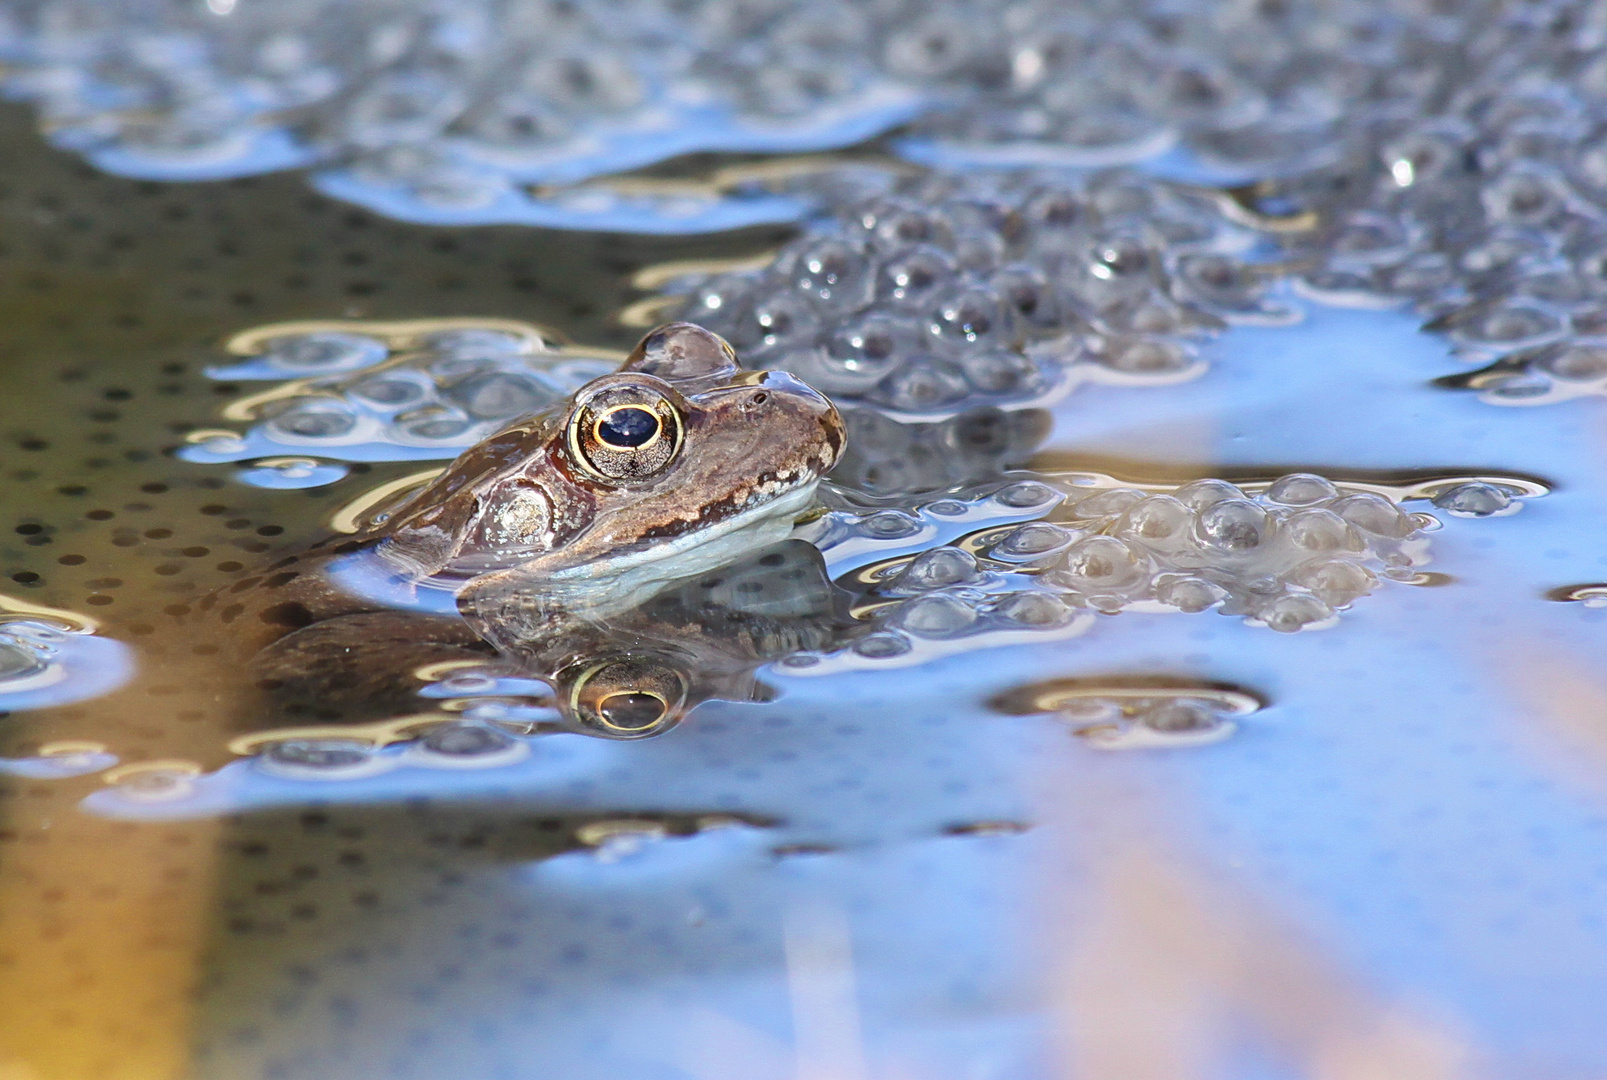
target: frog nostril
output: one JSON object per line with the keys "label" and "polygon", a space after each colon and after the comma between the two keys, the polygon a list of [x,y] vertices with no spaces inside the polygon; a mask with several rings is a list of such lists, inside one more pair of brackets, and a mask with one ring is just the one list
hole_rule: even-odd
{"label": "frog nostril", "polygon": [[754,405],[762,405],[767,401],[769,396],[766,391],[759,391],[752,395],[751,402]]}

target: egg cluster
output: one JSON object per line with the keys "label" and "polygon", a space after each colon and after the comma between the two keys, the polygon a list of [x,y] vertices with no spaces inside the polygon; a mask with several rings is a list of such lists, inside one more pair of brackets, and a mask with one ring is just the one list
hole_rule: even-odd
{"label": "egg cluster", "polygon": [[1458,58],[1425,106],[1390,118],[1350,145],[1330,166],[1278,181],[1267,197],[1308,206],[1321,219],[1321,226],[1290,240],[1290,248],[1315,264],[1299,281],[1301,291],[1332,302],[1385,305],[1408,302],[1447,338],[1462,360],[1487,367],[1458,381],[1498,404],[1536,404],[1607,391],[1607,16],[1599,5],[1550,3],[1496,8],[1483,17],[1458,17],[1458,32],[1441,46]]}
{"label": "egg cluster", "polygon": [[[243,435],[221,429],[195,432],[179,453],[188,460],[211,463],[257,460],[239,478],[261,486],[289,487],[325,484],[341,476],[316,460],[361,461],[451,458],[514,418],[568,397],[582,384],[617,367],[617,359],[551,346],[534,328],[513,324],[428,329],[429,320],[408,324],[342,324],[300,329],[291,324],[245,334],[247,355],[241,362],[208,370],[213,377],[231,380],[279,380],[277,387],[237,402],[226,413],[256,421]],[[273,457],[287,454],[313,455],[313,459]]]}
{"label": "egg cluster", "polygon": [[[566,193],[565,185],[702,151],[774,153],[847,146],[910,124],[897,149],[910,159],[934,163],[1106,165],[1154,158],[1176,148],[1196,171],[1252,180],[1326,166],[1378,123],[1421,110],[1461,59],[1448,18],[1370,0],[1307,7],[1248,3],[1187,8],[1168,2],[1017,0],[843,0],[797,6],[768,0],[600,0],[579,4],[556,0],[304,0],[266,5],[223,0],[31,0],[0,15],[0,56],[9,62],[8,90],[35,100],[52,137],[114,171],[156,178],[205,178],[321,164],[324,189],[411,219],[586,222],[609,193]],[[731,220],[671,194],[660,201],[685,228],[730,227]],[[759,216],[795,214],[797,203],[751,207]],[[651,219],[652,205],[625,205],[622,212]]]}
{"label": "egg cluster", "polygon": [[1105,173],[1078,180],[1048,180],[1027,175],[986,173],[969,176],[915,178],[820,222],[783,248],[764,268],[674,280],[666,288],[686,296],[678,315],[724,334],[752,366],[786,368],[840,401],[863,403],[903,419],[935,420],[977,405],[1017,405],[1047,401],[1081,380],[1147,384],[1184,380],[1202,370],[1196,344],[1231,322],[1286,322],[1296,315],[1267,296],[1275,273],[1252,260],[1255,232],[1230,224],[1203,195],[1125,173]]}
{"label": "egg cluster", "polygon": [[[866,563],[852,577],[863,593],[855,610],[879,626],[838,656],[803,654],[784,662],[789,669],[802,672],[920,661],[981,646],[1068,636],[1088,628],[1094,615],[1134,611],[1198,613],[1213,609],[1283,633],[1322,628],[1384,581],[1427,583],[1428,532],[1441,526],[1436,516],[1403,510],[1401,497],[1424,498],[1452,517],[1489,517],[1513,512],[1534,489],[1464,477],[1406,493],[1335,482],[1311,474],[1293,474],[1247,489],[1222,480],[1202,479],[1172,489],[1101,484],[1094,489],[1048,477],[1016,481],[971,501],[944,498],[915,510],[883,509],[855,515],[841,511],[815,528],[829,563]],[[948,543],[935,543],[945,519],[959,525]],[[874,560],[875,545],[908,552]]]}

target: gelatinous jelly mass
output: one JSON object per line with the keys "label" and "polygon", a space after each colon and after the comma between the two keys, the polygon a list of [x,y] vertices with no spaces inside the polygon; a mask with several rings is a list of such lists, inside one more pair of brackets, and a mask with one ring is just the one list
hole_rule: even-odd
{"label": "gelatinous jelly mass", "polygon": [[[1304,176],[1320,187],[1375,165],[1377,140],[1403,133],[1401,118],[1445,111],[1484,117],[1481,95],[1538,98],[1543,122],[1558,112],[1549,90],[1501,78],[1517,55],[1531,68],[1571,75],[1597,27],[1591,16],[1548,36],[1491,4],[1466,4],[1459,18],[1367,0],[1310,8],[1250,4],[1188,8],[1162,3],[959,0],[935,8],[918,2],[757,5],[738,2],[558,4],[535,0],[399,7],[384,2],[263,4],[63,0],[13,8],[0,26],[10,92],[34,99],[51,136],[113,172],[164,179],[234,176],[290,167],[322,166],[321,187],[398,216],[427,221],[484,221],[706,229],[795,216],[808,204],[739,191],[734,215],[681,186],[570,190],[575,182],[701,151],[784,152],[849,146],[905,124],[897,151],[922,163],[1099,166],[1146,161],[1167,172],[1233,183]],[[1378,162],[1403,187],[1434,179],[1443,159],[1431,147]],[[1526,223],[1545,211],[1547,178],[1517,177],[1498,193]],[[1518,153],[1564,137],[1523,130]]]}

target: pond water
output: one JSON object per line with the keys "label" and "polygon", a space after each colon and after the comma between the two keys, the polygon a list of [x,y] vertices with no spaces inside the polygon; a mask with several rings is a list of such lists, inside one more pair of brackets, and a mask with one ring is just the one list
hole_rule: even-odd
{"label": "pond water", "polygon": [[[1267,239],[1293,212],[1125,178],[1102,197],[1232,253],[1267,280],[1210,294],[1176,262],[1144,272],[1200,285],[1159,312],[1113,301],[1086,351],[1062,348],[1076,317],[1038,314],[1027,350],[986,352],[973,318],[956,347],[862,378],[878,358],[775,291],[795,264],[861,328],[905,318],[901,297],[807,262],[854,222],[670,235],[657,202],[635,235],[531,227],[621,225],[532,209],[434,214],[342,163],[316,178],[321,190],[415,223],[352,207],[280,174],[180,185],[123,146],[96,144],[94,169],[35,136],[31,111],[0,110],[0,363],[4,363],[0,639],[0,1080],[419,1077],[669,1080],[1038,1080],[1050,1077],[1586,1078],[1607,1071],[1607,924],[1603,920],[1607,687],[1596,661],[1607,619],[1589,585],[1607,578],[1607,429],[1586,359],[1556,360],[1564,330],[1494,324],[1450,284],[1407,287],[1402,262],[1344,261],[1391,224],[1347,217],[1349,233],[1277,248]],[[520,606],[465,610],[340,547],[481,436],[616,366],[647,319],[689,311],[730,335],[747,357],[816,379],[848,415],[849,455],[790,539],[558,632]],[[290,556],[331,536],[332,574],[387,617],[288,651],[319,619],[255,598]],[[915,131],[905,157],[975,163],[963,120]],[[788,221],[838,189],[800,179],[786,206],[746,203],[713,224]],[[314,160],[269,138],[206,176]],[[847,143],[904,117],[911,99],[889,92],[875,116],[834,116]],[[920,276],[872,238],[860,253],[900,290]],[[956,190],[916,193],[949,208],[1013,184],[972,175]],[[1100,254],[1097,290],[1166,245]],[[958,278],[970,234],[938,240],[934,279]],[[853,183],[909,193],[885,154]],[[1034,234],[1009,256],[1029,270],[1059,250]],[[764,150],[747,128],[712,149]],[[1128,133],[1146,155],[1164,149],[1142,124]]]}

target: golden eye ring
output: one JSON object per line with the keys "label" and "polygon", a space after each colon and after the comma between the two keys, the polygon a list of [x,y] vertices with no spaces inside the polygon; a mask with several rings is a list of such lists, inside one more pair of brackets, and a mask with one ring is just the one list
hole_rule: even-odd
{"label": "golden eye ring", "polygon": [[[591,426],[592,440],[618,452],[640,452],[649,449],[662,439],[665,425],[650,405],[627,403],[610,407],[595,416]],[[651,422],[651,433],[644,434],[641,418]],[[608,438],[605,432],[618,438]],[[641,441],[629,441],[638,437]]]}
{"label": "golden eye ring", "polygon": [[[613,486],[652,482],[660,477],[678,457],[685,434],[684,413],[674,389],[646,376],[638,376],[629,383],[610,377],[584,389],[567,421],[564,437],[568,460],[586,477]],[[643,381],[649,385],[631,385]]]}

